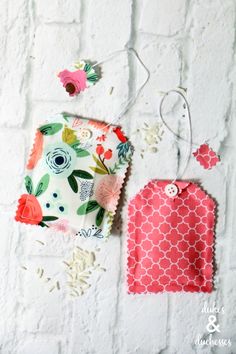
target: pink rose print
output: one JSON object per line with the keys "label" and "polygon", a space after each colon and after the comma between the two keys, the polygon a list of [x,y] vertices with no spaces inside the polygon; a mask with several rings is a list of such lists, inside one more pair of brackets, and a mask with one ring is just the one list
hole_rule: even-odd
{"label": "pink rose print", "polygon": [[112,175],[108,175],[104,177],[103,177],[101,181],[99,183],[95,192],[96,200],[100,206],[104,208],[106,210],[111,212],[115,212],[121,188],[122,188],[123,180],[120,176]]}
{"label": "pink rose print", "polygon": [[77,70],[73,72],[71,72],[67,70],[64,70],[58,74],[58,76],[63,85],[70,96],[74,96],[80,93],[80,91],[84,91],[87,86],[86,85],[87,76],[84,70]]}

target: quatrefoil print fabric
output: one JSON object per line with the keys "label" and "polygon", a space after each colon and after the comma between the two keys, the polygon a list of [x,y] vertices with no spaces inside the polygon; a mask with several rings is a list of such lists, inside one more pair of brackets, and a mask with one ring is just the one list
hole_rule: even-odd
{"label": "quatrefoil print fabric", "polygon": [[102,238],[109,235],[126,172],[132,155],[132,148],[130,143],[124,135],[119,126],[109,126],[104,123],[79,117],[71,116],[67,114],[61,114],[42,125],[37,129],[33,147],[28,161],[23,193],[19,199],[15,219],[22,223],[52,228],[63,233],[75,233],[80,236]]}
{"label": "quatrefoil print fabric", "polygon": [[216,206],[214,200],[208,195],[195,183],[179,181],[175,182],[178,192],[174,197],[168,196],[168,185],[172,185],[170,181],[151,180],[130,202],[128,208],[128,259],[127,280],[129,293],[155,293],[167,291],[209,292],[213,291],[213,252],[215,217],[215,210]]}
{"label": "quatrefoil print fabric", "polygon": [[204,169],[211,170],[218,162],[219,164],[220,159],[217,155],[212,148],[210,148],[208,144],[203,144],[192,154]]}

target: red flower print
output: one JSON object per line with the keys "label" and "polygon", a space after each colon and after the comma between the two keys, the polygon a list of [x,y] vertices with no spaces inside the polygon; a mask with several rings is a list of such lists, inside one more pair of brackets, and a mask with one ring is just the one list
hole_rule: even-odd
{"label": "red flower print", "polygon": [[106,140],[106,135],[103,134],[95,139],[98,141],[103,142]]}
{"label": "red flower print", "polygon": [[37,199],[34,195],[24,194],[20,197],[20,198],[18,202],[18,208],[16,212],[15,220],[21,222],[28,224],[34,225],[38,225],[42,220],[43,219],[42,210],[40,205]]}
{"label": "red flower print", "polygon": [[127,139],[123,134],[120,127],[116,127],[118,128],[113,129],[113,131],[117,136],[118,139],[123,143],[124,143],[128,140]]}
{"label": "red flower print", "polygon": [[96,148],[96,152],[98,155],[102,155],[104,153],[104,149],[102,145],[100,144],[98,144]]}
{"label": "red flower print", "polygon": [[63,85],[70,96],[74,96],[82,91],[86,88],[86,82],[87,78],[86,74],[84,70],[77,70],[73,72],[71,72],[67,70],[64,70],[58,74],[58,76]]}
{"label": "red flower print", "polygon": [[111,159],[112,155],[112,151],[113,150],[109,149],[105,151],[104,155],[104,159],[107,160]]}

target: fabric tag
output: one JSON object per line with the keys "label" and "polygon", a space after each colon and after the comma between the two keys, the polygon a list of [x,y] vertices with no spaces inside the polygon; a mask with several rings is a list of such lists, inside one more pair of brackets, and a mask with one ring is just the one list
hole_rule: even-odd
{"label": "fabric tag", "polygon": [[73,232],[82,237],[91,237],[102,238],[109,235],[125,176],[133,151],[130,143],[123,134],[120,127],[114,126],[108,126],[104,123],[78,117],[73,117],[67,114],[63,114],[37,128],[34,143],[27,166],[27,171],[25,179],[25,189],[19,200],[15,219],[21,223],[51,227],[55,230],[67,233]]}
{"label": "fabric tag", "polygon": [[71,71],[66,69],[62,71],[58,74],[58,76],[63,86],[69,94],[70,96],[74,96],[79,94],[80,92],[93,85],[97,82],[99,78],[97,73],[95,71],[91,64],[85,62],[81,60],[75,64]]}
{"label": "fabric tag", "polygon": [[127,280],[129,293],[155,293],[167,291],[211,292],[213,288],[213,251],[216,203],[197,184],[190,182],[177,181],[173,184],[169,181],[151,180],[130,202],[128,208],[128,259]]}
{"label": "fabric tag", "polygon": [[206,169],[210,170],[213,167],[220,161],[220,159],[214,151],[210,148],[208,144],[202,144],[193,154],[193,155],[203,168]]}

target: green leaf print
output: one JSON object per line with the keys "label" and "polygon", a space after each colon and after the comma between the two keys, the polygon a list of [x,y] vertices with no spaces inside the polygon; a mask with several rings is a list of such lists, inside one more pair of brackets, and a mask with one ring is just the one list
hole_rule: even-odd
{"label": "green leaf print", "polygon": [[90,154],[87,150],[80,148],[74,148],[74,149],[76,153],[77,157],[85,157],[90,155]]}
{"label": "green leaf print", "polygon": [[93,158],[97,165],[98,166],[107,173],[105,168],[102,162],[93,154],[93,156],[92,154]]}
{"label": "green leaf print", "polygon": [[77,210],[77,214],[80,215],[84,215],[89,213],[101,207],[100,206],[97,202],[98,201],[92,200],[90,201],[89,201],[81,205]]}
{"label": "green leaf print", "polygon": [[58,217],[52,216],[44,216],[42,220],[43,222],[48,221],[54,221],[58,219]]}
{"label": "green leaf print", "polygon": [[93,177],[90,173],[83,170],[75,170],[72,172],[73,176],[74,176],[84,179],[93,179]]}
{"label": "green leaf print", "polygon": [[101,207],[98,212],[96,218],[96,226],[100,226],[103,220],[105,212],[105,209]]}
{"label": "green leaf print", "polygon": [[47,124],[40,127],[39,130],[43,135],[53,135],[55,134],[62,129],[63,125],[64,124],[58,123],[50,123],[52,124]]}
{"label": "green leaf print", "polygon": [[72,190],[76,193],[78,192],[78,184],[75,177],[73,176],[73,172],[68,178],[68,181],[70,186]]}
{"label": "green leaf print", "polygon": [[49,227],[47,224],[41,221],[38,225],[40,225],[42,227]]}
{"label": "green leaf print", "polygon": [[25,179],[25,185],[26,189],[29,194],[33,194],[33,184],[32,179],[28,176],[26,176]]}
{"label": "green leaf print", "polygon": [[38,184],[36,188],[35,195],[37,197],[44,193],[48,187],[49,182],[50,178],[49,174],[45,174],[41,179]]}

